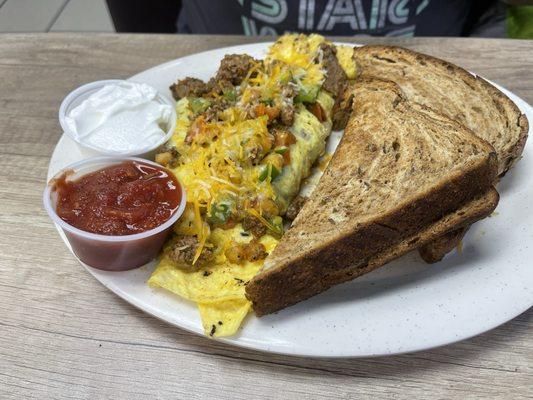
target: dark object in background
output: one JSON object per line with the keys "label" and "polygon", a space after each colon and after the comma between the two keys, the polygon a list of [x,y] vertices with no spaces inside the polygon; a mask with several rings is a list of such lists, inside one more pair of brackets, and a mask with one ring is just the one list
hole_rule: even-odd
{"label": "dark object in background", "polygon": [[[117,32],[176,33],[178,26],[181,33],[207,33],[262,34],[258,28],[248,33],[243,28],[241,21],[243,15],[239,9],[250,10],[252,0],[242,0],[238,3],[234,0],[107,0],[108,7]],[[491,21],[483,21],[483,17],[497,4],[498,0],[432,0],[423,12],[428,16],[417,19],[415,36],[426,36],[435,31],[436,16],[440,16],[440,21],[446,15],[452,19],[449,23],[448,31],[440,31],[439,36],[469,36],[474,32],[479,30],[479,24],[490,25]],[[221,25],[211,24],[212,18],[219,18]],[[353,34],[339,31],[332,31],[328,34]],[[293,6],[300,3],[296,0],[289,0]],[[295,26],[288,31],[302,31]],[[321,0],[320,3],[329,4],[326,0]],[[199,10],[206,14],[199,15]]]}
{"label": "dark object in background", "polygon": [[107,0],[107,5],[117,32],[133,32],[156,33],[177,33],[176,22],[181,6],[181,0]]}
{"label": "dark object in background", "polygon": [[[491,25],[491,20],[493,21],[498,19],[496,15],[495,15],[490,18],[490,14],[496,14],[492,11],[499,6],[497,5],[501,5],[499,1],[491,0],[474,0],[469,14],[467,18],[466,23],[464,27],[462,36],[470,36],[475,30],[480,28],[481,25]],[[482,17],[486,16],[486,18]]]}

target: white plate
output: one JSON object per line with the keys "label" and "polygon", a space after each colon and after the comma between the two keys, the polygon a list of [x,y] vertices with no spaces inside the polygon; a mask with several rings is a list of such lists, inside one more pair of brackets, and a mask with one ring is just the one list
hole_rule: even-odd
{"label": "white plate", "polygon": [[[329,357],[358,357],[384,355],[421,350],[452,343],[487,331],[513,318],[533,305],[533,187],[531,177],[533,169],[533,145],[531,139],[526,146],[523,159],[505,177],[498,187],[501,199],[495,215],[475,224],[466,236],[461,255],[455,251],[438,264],[427,265],[413,252],[371,273],[275,314],[258,319],[250,314],[238,336],[220,341],[235,345],[270,352],[304,356]],[[105,272],[86,267],[93,276],[113,292],[135,306],[156,317],[194,333],[202,334],[199,316],[195,305],[163,290],[153,290],[145,284],[155,264],[151,263],[134,271],[115,273]],[[222,57],[229,53],[245,53],[263,59],[268,43],[223,48],[186,57],[163,64],[133,76],[131,80],[147,83],[170,95],[168,87],[178,79],[191,76],[206,80],[214,74]],[[50,162],[49,177],[66,165],[87,156],[64,134],[57,145]],[[533,109],[517,96],[496,85],[515,102],[533,125]]]}

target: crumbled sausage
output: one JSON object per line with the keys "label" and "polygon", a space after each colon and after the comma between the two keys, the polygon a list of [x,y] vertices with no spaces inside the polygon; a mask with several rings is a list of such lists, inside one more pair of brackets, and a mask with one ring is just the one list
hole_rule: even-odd
{"label": "crumbled sausage", "polygon": [[332,110],[332,114],[333,130],[341,130],[345,128],[352,110],[353,100],[353,95],[348,84],[347,83],[341,92],[336,99]]}
{"label": "crumbled sausage", "polygon": [[253,236],[259,238],[266,234],[267,230],[266,226],[258,219],[253,216],[249,215],[243,218],[242,225],[243,229],[252,233]]}
{"label": "crumbled sausage", "polygon": [[337,59],[335,46],[323,43],[320,46],[323,56],[323,65],[326,72],[326,77],[322,87],[336,97],[340,96],[341,93],[348,81],[347,76]]}
{"label": "crumbled sausage", "polygon": [[212,103],[209,107],[204,113],[205,119],[208,122],[217,121],[219,117],[220,113],[227,109],[229,105],[229,104],[225,99],[221,98],[219,98],[212,102]]}
{"label": "crumbled sausage", "polygon": [[298,195],[289,205],[285,215],[286,218],[290,220],[294,220],[307,200],[307,198],[302,196]]}
{"label": "crumbled sausage", "polygon": [[298,91],[295,85],[290,83],[282,87],[281,94],[282,98],[281,107],[280,117],[279,119],[281,123],[286,126],[292,126],[294,121],[295,109],[293,101],[294,97],[297,95]]}
{"label": "crumbled sausage", "polygon": [[207,84],[201,80],[196,78],[188,77],[170,86],[170,89],[175,100],[178,100],[184,97],[200,97],[208,92],[209,88]]}
{"label": "crumbled sausage", "polygon": [[174,239],[172,244],[168,253],[169,258],[176,263],[176,266],[187,271],[195,271],[202,267],[207,262],[213,258],[213,250],[207,247],[203,248],[198,259],[193,266],[194,257],[199,246],[199,242],[195,236],[181,235],[183,236],[178,236]]}
{"label": "crumbled sausage", "polygon": [[207,85],[209,89],[210,95],[222,96],[229,92],[233,91],[235,87],[231,81],[225,79],[221,79],[216,76],[208,81]]}
{"label": "crumbled sausage", "polygon": [[255,61],[252,57],[246,54],[228,54],[230,55],[225,55],[221,62],[215,78],[216,81],[227,81],[234,85],[239,85],[246,76],[248,72],[253,65]]}
{"label": "crumbled sausage", "polygon": [[293,122],[294,122],[295,110],[294,106],[291,102],[290,104],[284,104],[281,108],[280,117],[280,121],[282,125],[288,126],[292,126]]}
{"label": "crumbled sausage", "polygon": [[253,143],[247,143],[244,147],[244,154],[246,159],[249,160],[252,165],[259,165],[264,155],[263,149],[261,145]]}

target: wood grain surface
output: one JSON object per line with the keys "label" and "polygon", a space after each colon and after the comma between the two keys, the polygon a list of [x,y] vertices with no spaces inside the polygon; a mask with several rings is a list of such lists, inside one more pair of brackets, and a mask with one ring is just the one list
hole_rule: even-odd
{"label": "wood grain surface", "polygon": [[[218,399],[283,398],[299,399],[322,398],[497,399],[533,398],[533,313],[532,309],[503,326],[467,341],[419,353],[372,359],[309,359],[272,355],[234,348],[172,327],[137,310],[111,293],[84,271],[64,245],[42,208],[41,197],[50,156],[61,133],[57,117],[59,104],[67,93],[82,83],[105,78],[124,78],[165,61],[212,48],[270,39],[229,36],[174,36],[154,35],[0,34],[0,399],[69,399],[214,398]],[[375,42],[399,44],[450,60],[501,84],[533,104],[533,41],[473,39],[419,39],[401,40],[357,38],[358,42]]]}

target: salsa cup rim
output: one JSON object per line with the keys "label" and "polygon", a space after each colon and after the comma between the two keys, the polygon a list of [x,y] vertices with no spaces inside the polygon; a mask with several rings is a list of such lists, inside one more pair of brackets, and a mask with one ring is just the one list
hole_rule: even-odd
{"label": "salsa cup rim", "polygon": [[43,193],[43,204],[47,213],[54,223],[69,232],[92,240],[108,242],[125,242],[143,239],[159,234],[169,228],[180,218],[184,211],[186,204],[186,193],[184,187],[177,177],[176,178],[181,190],[181,199],[179,205],[170,218],[160,225],[152,229],[142,232],[129,235],[106,235],[89,232],[77,228],[60,218],[52,204],[51,194],[54,180],[70,169],[76,171],[95,164],[102,164],[100,168],[89,172],[93,172],[99,169],[126,161],[134,161],[147,164],[165,169],[171,173],[168,169],[152,161],[136,157],[121,157],[100,156],[89,158],[72,163],[63,168],[48,181]]}

